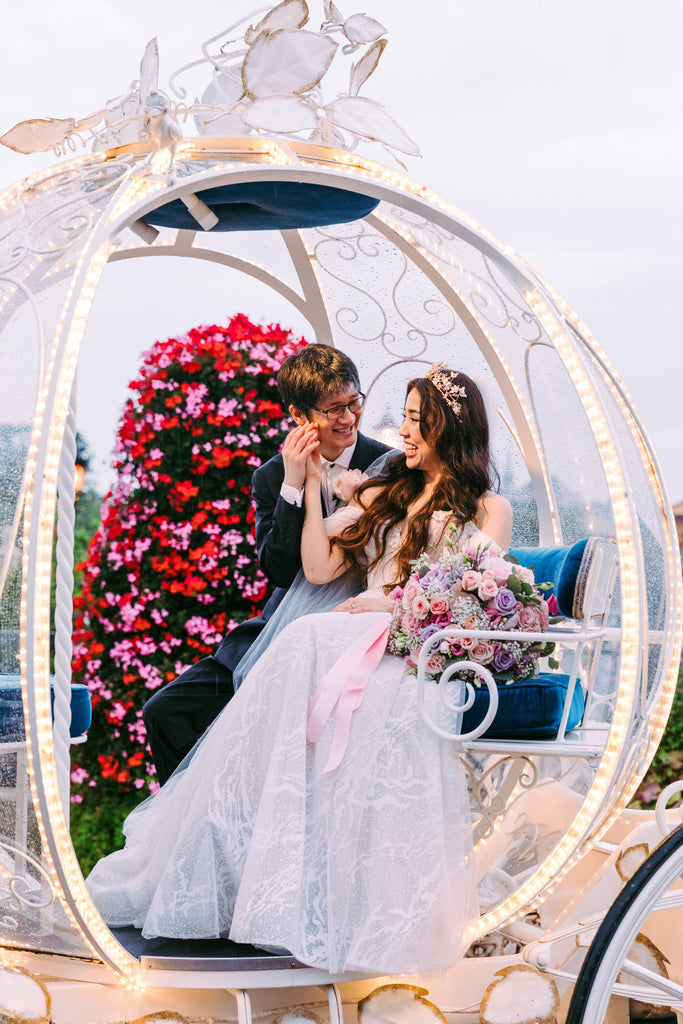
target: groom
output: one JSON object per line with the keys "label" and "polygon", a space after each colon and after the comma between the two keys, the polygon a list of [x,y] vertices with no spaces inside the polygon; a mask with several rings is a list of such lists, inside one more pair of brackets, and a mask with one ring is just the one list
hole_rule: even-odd
{"label": "groom", "polygon": [[288,409],[297,427],[286,437],[282,451],[256,470],[251,481],[256,513],[256,544],[261,569],[277,588],[266,604],[261,615],[241,623],[225,636],[216,653],[190,666],[182,675],[156,692],[143,707],[143,717],[159,780],[163,784],[234,693],[232,672],[274,612],[301,567],[300,543],[304,516],[303,495],[306,457],[312,437],[317,436],[323,467],[322,499],[327,515],[337,506],[332,488],[336,479],[346,468],[364,470],[389,447],[357,432],[364,399],[356,366],[348,356],[326,345],[312,344],[297,351],[283,362],[277,377],[282,405]]}

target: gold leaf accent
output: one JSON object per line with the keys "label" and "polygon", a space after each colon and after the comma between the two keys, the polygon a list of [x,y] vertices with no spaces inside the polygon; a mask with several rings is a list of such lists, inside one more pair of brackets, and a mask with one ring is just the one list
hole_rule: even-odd
{"label": "gold leaf accent", "polygon": [[377,988],[358,1003],[358,1024],[436,1024],[448,1024],[447,1020],[435,1004],[424,998],[428,993],[427,989],[407,984],[389,984]]}
{"label": "gold leaf accent", "polygon": [[76,123],[73,118],[59,119],[31,119],[20,122],[14,126],[0,138],[0,143],[18,153],[27,154],[46,151],[63,143],[70,132],[74,131]]}
{"label": "gold leaf accent", "polygon": [[619,876],[624,883],[628,881],[649,855],[650,851],[649,847],[647,843],[639,843],[625,849],[620,852],[615,861],[615,868]]}
{"label": "gold leaf accent", "polygon": [[486,989],[480,1005],[479,1016],[480,1024],[557,1024],[557,1015],[559,1007],[559,994],[554,980],[530,965],[513,965],[497,971],[494,976],[495,980]]}
{"label": "gold leaf accent", "polygon": [[329,68],[338,47],[337,43],[327,37],[306,31],[281,30],[268,35],[261,34],[247,53],[242,66],[242,79],[244,91],[248,98],[254,100],[277,94],[303,94],[316,86]]}
{"label": "gold leaf accent", "polygon": [[385,47],[387,43],[387,39],[380,39],[371,45],[366,52],[351,68],[349,92],[353,97],[358,94],[360,88],[375,70]]}
{"label": "gold leaf accent", "polygon": [[276,31],[299,29],[308,21],[309,11],[306,0],[282,0],[282,2],[268,12],[260,22],[254,27],[250,27],[245,34],[244,38],[247,45],[251,46],[261,34],[271,34]]}

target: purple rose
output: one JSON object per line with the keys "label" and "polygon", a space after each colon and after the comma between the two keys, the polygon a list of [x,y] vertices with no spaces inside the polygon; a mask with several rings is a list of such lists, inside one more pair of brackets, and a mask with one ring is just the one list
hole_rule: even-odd
{"label": "purple rose", "polygon": [[501,587],[491,601],[490,606],[502,615],[509,615],[514,611],[517,601],[516,597],[512,591],[506,587]]}
{"label": "purple rose", "polygon": [[422,587],[426,590],[430,583],[444,583],[446,579],[446,573],[441,569],[435,566],[427,571],[424,576],[421,577]]}
{"label": "purple rose", "polygon": [[513,667],[516,659],[513,653],[505,646],[501,646],[494,656],[492,662],[492,666],[495,671],[507,671]]}

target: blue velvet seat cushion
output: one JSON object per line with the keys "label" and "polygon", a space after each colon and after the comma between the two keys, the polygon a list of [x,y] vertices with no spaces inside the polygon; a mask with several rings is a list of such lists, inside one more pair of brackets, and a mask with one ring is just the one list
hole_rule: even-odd
{"label": "blue velvet seat cushion", "polygon": [[[270,180],[219,186],[201,191],[198,196],[219,219],[211,231],[286,230],[345,223],[360,219],[374,210],[379,203],[377,199],[349,190],[303,182]],[[201,227],[181,200],[177,198],[144,215],[143,220],[151,225],[196,231]]]}
{"label": "blue velvet seat cushion", "polygon": [[552,582],[552,589],[545,592],[546,598],[553,592],[561,615],[569,617],[580,618],[583,612],[582,601],[583,593],[579,582],[585,578],[592,558],[593,544],[585,538],[571,546],[542,548],[511,548],[510,552],[522,565],[533,568],[536,583]]}
{"label": "blue velvet seat cushion", "polygon": [[[0,742],[23,740],[25,735],[20,675],[0,675]],[[80,736],[86,733],[91,723],[92,715],[90,696],[87,686],[80,684],[71,684],[71,716],[70,733],[72,737]],[[54,709],[54,689],[51,681],[51,704]]]}
{"label": "blue velvet seat cushion", "polygon": [[[494,719],[483,737],[494,739],[514,739],[523,740],[555,738],[562,717],[570,676],[557,672],[546,672],[525,681],[498,685],[499,705]],[[464,713],[461,731],[465,733],[473,730],[483,719],[489,706],[489,696],[487,688],[476,688],[474,706]],[[582,687],[577,680],[572,697],[566,731],[576,728],[581,722],[585,707],[585,699]]]}

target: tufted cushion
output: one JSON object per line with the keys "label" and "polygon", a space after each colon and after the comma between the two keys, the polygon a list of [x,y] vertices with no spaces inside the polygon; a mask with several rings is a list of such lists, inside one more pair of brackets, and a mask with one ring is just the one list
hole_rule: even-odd
{"label": "tufted cushion", "polygon": [[[522,682],[498,685],[499,706],[494,720],[483,736],[492,739],[554,739],[561,720],[570,676],[556,672],[547,672]],[[489,705],[488,689],[476,689],[474,704],[463,716],[461,731],[465,733],[473,730],[483,719]],[[576,728],[580,723],[584,713],[585,699],[581,685],[577,681],[572,697],[566,731]]]}
{"label": "tufted cushion", "polygon": [[[0,742],[21,740],[25,737],[20,675],[0,675]],[[71,684],[71,714],[70,735],[74,737],[83,735],[91,725],[92,712],[89,692],[87,686],[80,684]],[[51,682],[51,703],[54,708],[54,690]]]}
{"label": "tufted cushion", "polygon": [[[211,231],[281,230],[311,227],[350,222],[364,217],[375,209],[379,200],[349,190],[303,182],[269,180],[258,182],[246,182],[209,188],[200,192],[199,197],[220,220]],[[179,198],[167,203],[145,215],[143,219],[148,224],[196,231],[200,226]]]}
{"label": "tufted cushion", "polygon": [[510,553],[523,565],[533,568],[535,581],[539,583],[552,582],[552,590],[544,592],[546,597],[554,592],[561,615],[578,619],[582,619],[584,612],[583,602],[586,584],[597,542],[596,537],[582,540],[569,547],[533,548],[511,548]]}

